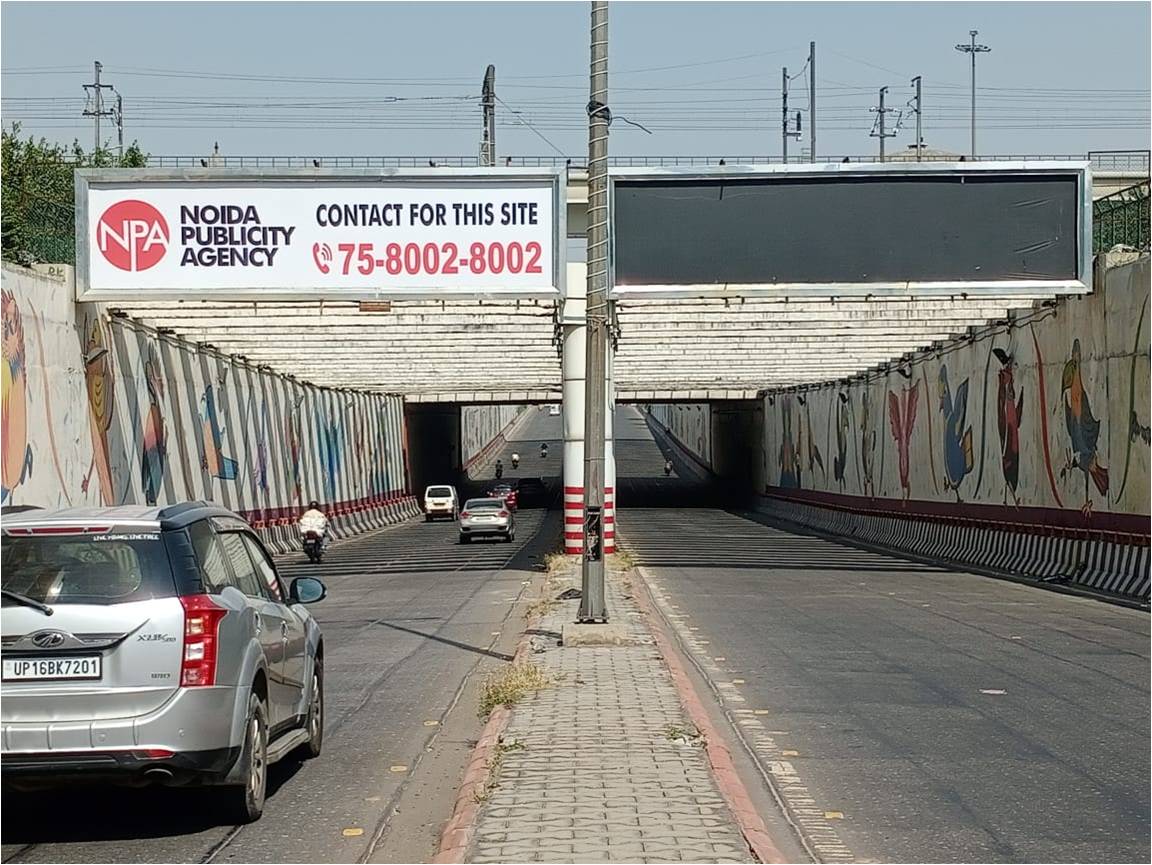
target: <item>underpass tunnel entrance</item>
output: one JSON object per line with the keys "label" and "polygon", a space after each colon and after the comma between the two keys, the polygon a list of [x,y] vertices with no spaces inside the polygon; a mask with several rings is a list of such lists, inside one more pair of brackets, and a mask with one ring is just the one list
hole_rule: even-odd
{"label": "underpass tunnel entrance", "polygon": [[462,498],[485,496],[500,481],[517,488],[520,508],[557,507],[563,466],[563,430],[559,404],[496,404],[408,403],[405,408],[408,463],[412,491],[419,497],[429,485],[448,484],[455,486]]}
{"label": "underpass tunnel entrance", "polygon": [[711,507],[736,508],[748,506],[762,483],[764,459],[762,445],[763,423],[760,402],[753,400],[732,400],[720,402],[673,403],[618,405],[615,416],[616,460],[620,507]]}

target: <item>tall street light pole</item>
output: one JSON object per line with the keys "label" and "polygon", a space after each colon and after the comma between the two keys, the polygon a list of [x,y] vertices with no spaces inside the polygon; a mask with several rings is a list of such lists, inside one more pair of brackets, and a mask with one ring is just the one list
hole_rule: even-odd
{"label": "tall street light pole", "polygon": [[958,44],[954,47],[959,51],[970,54],[971,62],[971,157],[976,158],[976,57],[978,53],[986,53],[991,51],[990,47],[976,43],[977,30],[970,30],[970,43],[964,44]]}
{"label": "tall street light pole", "polygon": [[587,299],[586,304],[586,354],[584,504],[584,544],[582,564],[582,592],[578,620],[582,623],[607,623],[605,594],[604,524],[607,332],[609,323],[608,276],[608,203],[607,199],[609,112],[608,105],[608,3],[604,0],[594,0],[591,4],[591,53],[589,119]]}

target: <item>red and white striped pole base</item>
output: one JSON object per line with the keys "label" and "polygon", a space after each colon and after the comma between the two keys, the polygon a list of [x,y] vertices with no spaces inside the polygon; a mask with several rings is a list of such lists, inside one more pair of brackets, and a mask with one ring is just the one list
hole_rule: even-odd
{"label": "red and white striped pole base", "polygon": [[[582,554],[583,536],[583,517],[584,495],[583,487],[573,486],[564,486],[564,545],[566,554],[577,555]],[[604,552],[608,554],[615,552],[615,524],[614,487],[605,487],[604,504]]]}

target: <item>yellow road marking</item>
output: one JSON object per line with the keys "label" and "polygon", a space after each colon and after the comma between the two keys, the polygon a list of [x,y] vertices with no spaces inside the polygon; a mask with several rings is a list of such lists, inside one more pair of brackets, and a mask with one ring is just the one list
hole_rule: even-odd
{"label": "yellow road marking", "polygon": [[734,684],[744,684],[745,680],[741,678],[736,678],[732,680],[733,685]]}
{"label": "yellow road marking", "polygon": [[765,715],[770,714],[769,710],[763,709],[756,709],[753,714],[761,715]]}
{"label": "yellow road marking", "polygon": [[346,828],[342,830],[342,835],[345,837],[355,837],[360,836],[364,834],[364,830],[361,828]]}
{"label": "yellow road marking", "polygon": [[823,816],[827,819],[843,819],[844,817],[843,813],[838,811],[825,811]]}
{"label": "yellow road marking", "polygon": [[780,755],[787,757],[792,757],[799,756],[799,752],[795,750],[782,750]]}
{"label": "yellow road marking", "polygon": [[408,766],[404,765],[395,765],[390,767],[390,771],[394,773],[402,773],[408,771]]}
{"label": "yellow road marking", "polygon": [[440,722],[437,720],[425,720],[423,723],[424,726],[429,727],[438,726]]}

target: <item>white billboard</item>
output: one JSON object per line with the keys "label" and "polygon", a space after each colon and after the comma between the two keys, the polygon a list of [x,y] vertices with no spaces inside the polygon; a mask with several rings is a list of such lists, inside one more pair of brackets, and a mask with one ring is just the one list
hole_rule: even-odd
{"label": "white billboard", "polygon": [[405,171],[401,170],[187,171],[137,169],[77,171],[77,292],[79,300],[214,298],[219,299],[360,299],[454,295],[550,296],[563,294],[565,193],[563,171],[500,169]]}

